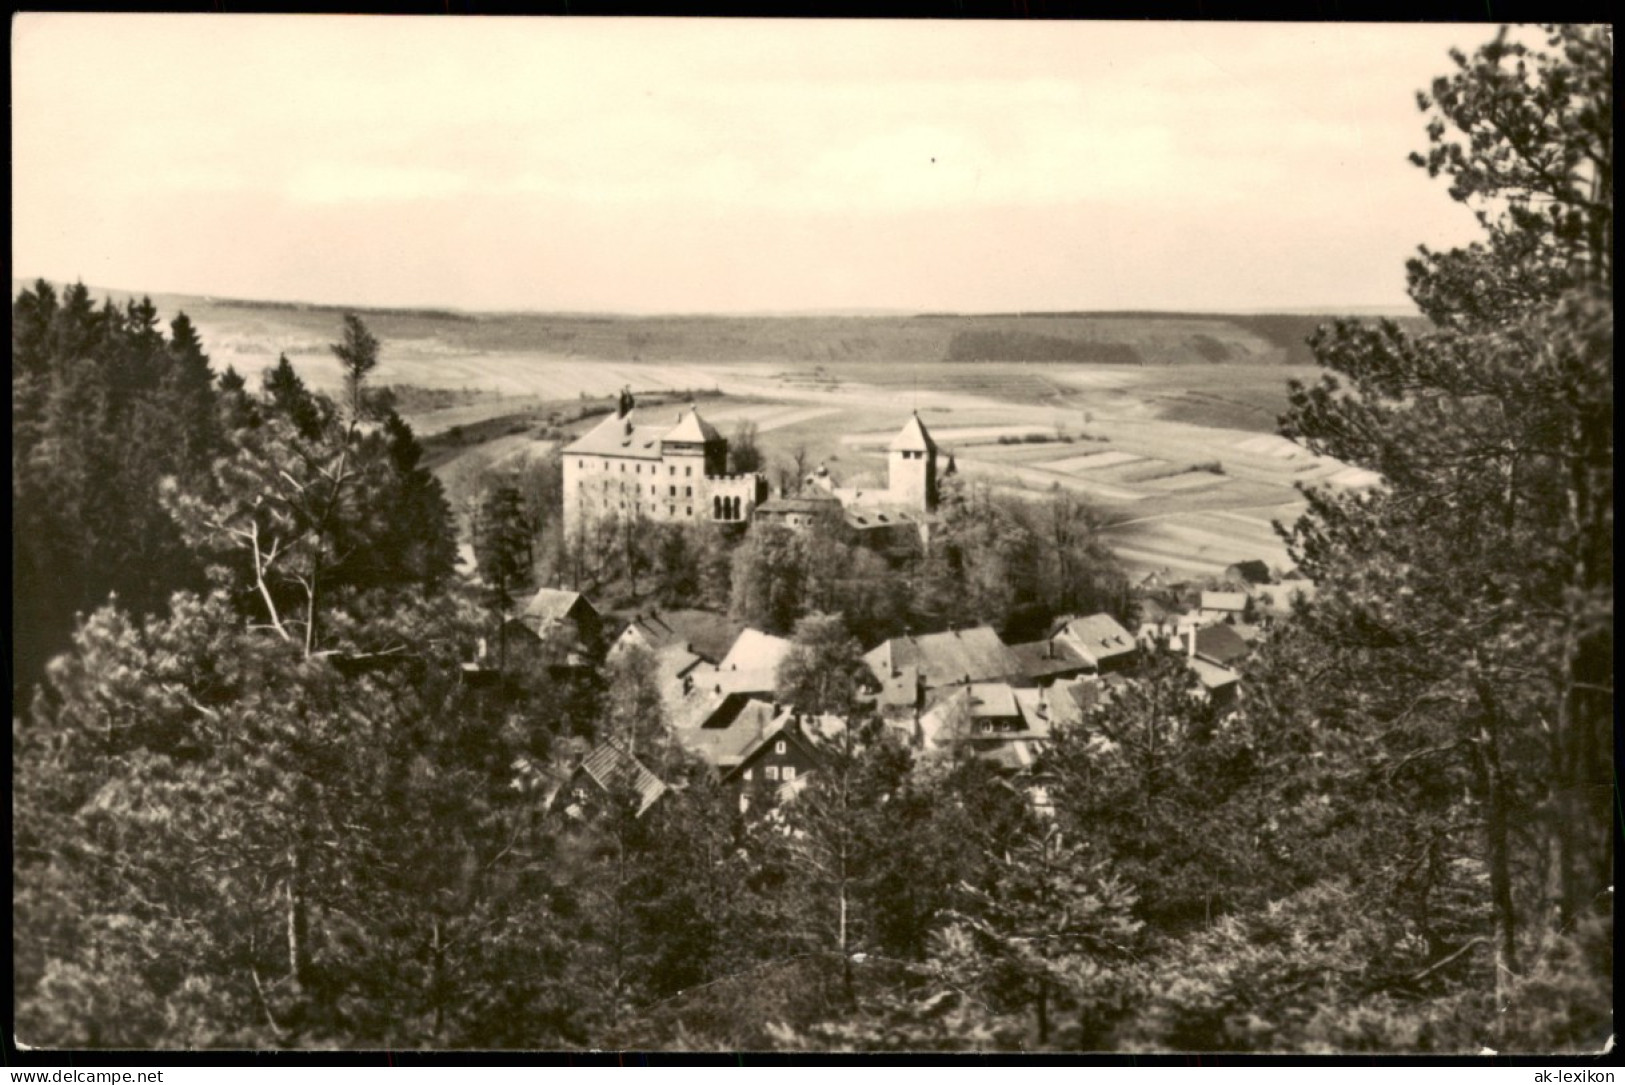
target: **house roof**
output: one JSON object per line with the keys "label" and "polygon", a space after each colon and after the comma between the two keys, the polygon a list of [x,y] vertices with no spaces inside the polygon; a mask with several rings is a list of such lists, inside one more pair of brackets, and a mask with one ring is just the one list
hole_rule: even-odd
{"label": "house roof", "polygon": [[581,593],[559,589],[544,588],[539,590],[525,606],[522,613],[526,617],[543,622],[557,621],[566,618],[579,601],[590,607]]}
{"label": "house roof", "polygon": [[1097,664],[1136,651],[1136,642],[1133,636],[1108,614],[1100,613],[1081,618],[1072,618],[1055,635],[1066,639],[1087,659]]}
{"label": "house roof", "polygon": [[1264,561],[1256,559],[1235,562],[1226,569],[1227,575],[1232,572],[1250,584],[1261,585],[1268,584],[1271,578],[1269,567]]}
{"label": "house roof", "polygon": [[[861,532],[936,522],[938,518],[933,514],[898,504],[886,503],[882,504],[859,502],[844,507],[844,521],[848,528]],[[881,496],[885,496],[888,491],[880,491]]]}
{"label": "house roof", "polygon": [[662,457],[660,442],[671,427],[660,423],[639,422],[634,413],[625,416],[611,415],[563,450],[566,455],[584,454],[654,460]]}
{"label": "house roof", "polygon": [[594,749],[583,760],[579,769],[606,792],[618,786],[632,786],[639,796],[638,814],[645,812],[667,789],[666,785],[629,753],[614,742],[604,742]]}
{"label": "house roof", "polygon": [[716,428],[702,419],[696,408],[691,407],[679,416],[677,423],[663,435],[663,441],[701,444],[717,442],[725,440]]}
{"label": "house roof", "polygon": [[1081,714],[1075,702],[1064,693],[1057,694],[1053,689],[1024,688],[1013,691],[1028,733],[1048,735],[1051,727],[1058,723],[1075,723],[1081,719]]}
{"label": "house roof", "polygon": [[1233,592],[1203,591],[1201,595],[1200,608],[1206,610],[1216,610],[1238,612],[1245,610],[1248,598],[1245,592]]}
{"label": "house roof", "polygon": [[1188,659],[1188,667],[1194,672],[1205,689],[1215,690],[1238,682],[1240,676],[1234,671],[1201,658]]}
{"label": "house roof", "polygon": [[943,686],[968,680],[974,682],[1002,679],[1022,675],[1022,666],[990,626],[977,626],[961,630],[927,635],[892,638],[866,654],[865,660],[883,685],[897,672],[905,668],[916,668],[928,686]]}
{"label": "house roof", "polygon": [[759,735],[742,749],[732,772],[736,772],[770,743],[780,738],[797,743],[812,757],[818,758],[820,745],[833,739],[844,731],[845,722],[835,717],[798,718],[792,711],[785,711],[762,729]]}
{"label": "house roof", "polygon": [[778,688],[777,669],[773,667],[731,668],[707,664],[701,664],[686,675],[692,678],[695,688],[704,691],[723,694],[734,693],[756,693],[771,694]]}
{"label": "house roof", "polygon": [[881,689],[877,697],[877,705],[882,711],[903,709],[912,711],[919,695],[917,669],[913,667],[904,667],[896,674],[880,675]]}
{"label": "house roof", "polygon": [[1195,632],[1195,654],[1221,666],[1226,666],[1235,661],[1245,658],[1251,650],[1247,642],[1229,626],[1221,624],[1202,627]]}
{"label": "house roof", "polygon": [[778,497],[772,498],[756,506],[756,511],[761,513],[783,515],[801,513],[799,514],[817,515],[834,512],[840,508],[839,500],[832,495],[816,496],[803,496],[793,497]]}
{"label": "house roof", "polygon": [[742,627],[739,623],[712,612],[700,610],[672,610],[636,615],[626,629],[634,629],[657,651],[670,645],[681,644],[708,661],[720,660],[730,649]]}
{"label": "house roof", "polygon": [[744,628],[727,653],[718,664],[719,669],[740,671],[761,670],[776,672],[794,645],[789,639],[772,635],[750,628]]}
{"label": "house roof", "polygon": [[934,452],[937,446],[930,436],[923,423],[915,412],[909,419],[888,446],[890,451],[911,451]]}
{"label": "house roof", "polygon": [[1009,649],[1019,661],[1027,678],[1036,680],[1077,671],[1089,666],[1089,662],[1066,641],[1058,639],[1045,639],[1038,641],[1010,645]]}
{"label": "house roof", "polygon": [[746,750],[753,748],[763,735],[780,727],[789,714],[787,709],[776,714],[771,703],[749,698],[724,726],[703,726],[681,729],[676,733],[683,746],[702,759],[719,768],[727,769],[739,764]]}

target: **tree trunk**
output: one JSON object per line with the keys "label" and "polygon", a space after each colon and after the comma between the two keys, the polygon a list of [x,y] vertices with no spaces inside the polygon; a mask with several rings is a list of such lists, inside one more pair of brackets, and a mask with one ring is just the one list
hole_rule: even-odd
{"label": "tree trunk", "polygon": [[432,941],[433,959],[432,984],[432,1000],[434,1008],[433,1036],[438,1040],[443,1038],[445,996],[444,983],[444,946],[442,942],[440,921],[437,916],[432,922]]}
{"label": "tree trunk", "polygon": [[1517,969],[1516,936],[1516,916],[1513,903],[1510,851],[1510,798],[1501,763],[1498,730],[1498,709],[1486,685],[1480,685],[1479,698],[1484,715],[1479,735],[1478,761],[1481,786],[1486,799],[1486,833],[1494,928],[1496,1001],[1498,1014],[1508,1005],[1508,989]]}
{"label": "tree trunk", "polygon": [[305,869],[303,853],[298,845],[289,850],[290,868],[286,884],[286,928],[289,968],[289,975],[296,989],[304,986],[309,980],[310,963],[308,908],[303,885]]}

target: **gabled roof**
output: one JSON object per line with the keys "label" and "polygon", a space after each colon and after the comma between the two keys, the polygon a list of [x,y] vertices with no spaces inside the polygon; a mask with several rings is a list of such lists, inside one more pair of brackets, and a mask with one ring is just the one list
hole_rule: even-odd
{"label": "gabled roof", "polygon": [[773,705],[761,700],[750,699],[745,702],[724,726],[704,726],[680,729],[676,735],[684,747],[708,763],[722,769],[730,769],[739,764],[745,751],[753,748],[763,735],[781,727],[789,714],[787,709],[775,714]]}
{"label": "gabled roof", "polygon": [[644,813],[667,789],[666,785],[629,753],[614,742],[605,742],[590,752],[582,761],[579,770],[606,792],[630,785],[639,796],[638,816]]}
{"label": "gabled roof", "polygon": [[727,694],[771,694],[778,689],[777,668],[762,668],[736,669],[707,664],[702,664],[688,673],[696,690],[718,695]]}
{"label": "gabled roof", "polygon": [[895,715],[910,712],[916,707],[920,692],[918,685],[919,678],[917,670],[912,667],[904,667],[895,675],[889,673],[881,677],[881,689],[876,698],[877,707],[884,713]]}
{"label": "gabled roof", "polygon": [[687,411],[679,415],[677,423],[663,435],[663,441],[701,444],[717,442],[725,440],[716,428],[703,420],[695,407],[690,407]]}
{"label": "gabled roof", "polygon": [[1201,593],[1200,608],[1206,610],[1216,610],[1238,612],[1245,610],[1248,598],[1245,592],[1230,592],[1204,591]]}
{"label": "gabled roof", "polygon": [[[880,503],[860,501],[848,504],[844,509],[844,521],[847,527],[858,532],[872,531],[903,527],[917,528],[920,523],[933,524],[939,522],[939,518],[934,514],[888,502]],[[888,491],[880,491],[881,496],[885,496]]]}
{"label": "gabled roof", "polygon": [[1228,625],[1219,624],[1202,627],[1195,632],[1195,654],[1221,666],[1227,666],[1231,663],[1244,658],[1250,653],[1250,645]]}
{"label": "gabled roof", "polygon": [[923,423],[915,412],[890,443],[888,447],[890,451],[909,451],[934,452],[937,446],[930,436]]}
{"label": "gabled roof", "polygon": [[1025,677],[1035,680],[1075,672],[1089,666],[1090,662],[1074,649],[1068,641],[1057,638],[1049,638],[1037,641],[1010,645],[1010,650],[1020,661]]}
{"label": "gabled roof", "polygon": [[794,743],[815,760],[820,757],[820,746],[835,739],[844,732],[845,722],[836,717],[798,718],[788,709],[761,730],[760,734],[741,751],[737,761],[727,775],[731,777],[737,773],[774,740],[783,739]]}
{"label": "gabled roof", "polygon": [[1188,660],[1188,667],[1194,672],[1204,688],[1211,691],[1234,684],[1239,681],[1239,675],[1232,670],[1200,658]]}
{"label": "gabled roof", "polygon": [[1020,713],[1014,690],[1007,683],[989,682],[956,687],[937,700],[931,711],[935,712],[941,707],[961,706],[972,719],[1007,719],[1019,717]]}
{"label": "gabled roof", "polygon": [[1067,642],[1087,659],[1096,664],[1134,652],[1137,646],[1133,636],[1108,614],[1100,613],[1086,617],[1069,619],[1056,634],[1057,638]]}
{"label": "gabled roof", "polygon": [[634,413],[624,416],[610,415],[605,420],[564,449],[564,455],[582,454],[656,460],[661,458],[660,442],[670,427],[638,421]]}
{"label": "gabled roof", "polygon": [[542,622],[550,622],[565,619],[579,601],[591,609],[591,605],[580,592],[544,588],[539,590],[525,606],[522,612],[524,616]]}
{"label": "gabled roof", "polygon": [[638,635],[656,651],[671,645],[683,645],[709,662],[720,660],[730,649],[742,628],[741,624],[709,611],[691,609],[653,612],[635,616],[620,636],[625,639],[628,630],[636,629]]}
{"label": "gabled roof", "polygon": [[761,670],[775,673],[793,646],[793,642],[789,639],[772,635],[750,628],[746,628],[741,631],[726,655],[718,664],[718,670],[735,670],[740,671]]}
{"label": "gabled roof", "polygon": [[837,512],[840,508],[839,499],[831,495],[805,495],[793,497],[774,497],[754,507],[758,513],[783,515],[794,514],[820,515]]}
{"label": "gabled roof", "polygon": [[1269,583],[1271,576],[1268,565],[1264,561],[1257,559],[1235,562],[1226,569],[1227,576],[1232,572],[1249,584],[1258,585],[1264,585]]}
{"label": "gabled roof", "polygon": [[991,681],[1022,675],[1022,663],[1006,646],[990,626],[977,626],[967,629],[942,633],[892,638],[866,654],[866,661],[883,686],[897,672],[907,668],[915,668],[928,686],[935,687],[970,681]]}

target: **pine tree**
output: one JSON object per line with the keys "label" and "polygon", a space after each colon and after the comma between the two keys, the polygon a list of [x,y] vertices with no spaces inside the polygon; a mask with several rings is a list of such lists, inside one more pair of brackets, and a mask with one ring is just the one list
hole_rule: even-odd
{"label": "pine tree", "polygon": [[534,574],[533,540],[535,535],[535,524],[517,488],[504,482],[491,487],[482,501],[474,527],[474,546],[478,570],[488,593],[488,603],[498,623],[499,667],[505,671],[507,664],[507,627],[510,615],[520,593],[531,584]]}
{"label": "pine tree", "polygon": [[1572,929],[1611,877],[1608,737],[1612,715],[1612,50],[1604,30],[1564,26],[1548,31],[1545,51],[1498,36],[1420,97],[1432,146],[1417,164],[1451,179],[1451,196],[1474,208],[1488,240],[1451,253],[1423,252],[1409,267],[1412,296],[1436,324],[1422,334],[1345,322],[1320,332],[1313,343],[1319,362],[1334,372],[1314,387],[1295,387],[1283,431],[1317,451],[1377,471],[1385,484],[1365,496],[1310,492],[1310,512],[1291,532],[1295,558],[1324,588],[1308,627],[1333,650],[1337,676],[1310,699],[1335,688],[1383,685],[1360,707],[1357,725],[1383,735],[1386,756],[1405,765],[1417,794],[1443,799],[1464,775],[1473,808],[1494,928],[1491,976],[1499,1008],[1511,1010],[1514,986],[1554,904],[1562,926]]}

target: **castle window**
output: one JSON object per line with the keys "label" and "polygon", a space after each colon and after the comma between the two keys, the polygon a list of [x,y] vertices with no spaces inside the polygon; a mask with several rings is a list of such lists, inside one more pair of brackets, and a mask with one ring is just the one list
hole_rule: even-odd
{"label": "castle window", "polygon": [[722,509],[720,496],[713,496],[713,511],[712,513],[713,519],[722,519]]}
{"label": "castle window", "polygon": [[676,472],[675,464],[669,468],[670,474],[674,476]]}
{"label": "castle window", "polygon": [[578,468],[584,468],[584,460],[578,460]]}
{"label": "castle window", "polygon": [[686,466],[685,469],[685,477],[692,477],[692,466]]}
{"label": "castle window", "polygon": [[693,514],[693,510],[692,506],[686,507],[686,515],[692,519]]}
{"label": "castle window", "polygon": [[620,473],[624,473],[625,466],[624,462],[620,464]]}
{"label": "castle window", "polygon": [[674,485],[669,487],[670,491],[669,496],[675,497],[677,487]]}
{"label": "castle window", "polygon": [[675,516],[675,507],[671,505],[668,505],[668,516]]}
{"label": "castle window", "polygon": [[685,496],[692,497],[692,486],[688,487],[685,487]]}

